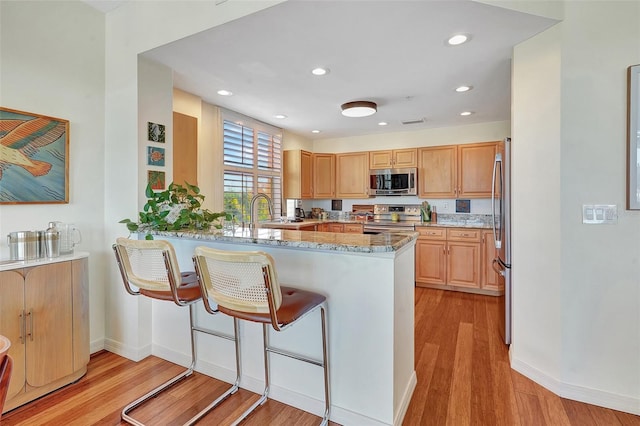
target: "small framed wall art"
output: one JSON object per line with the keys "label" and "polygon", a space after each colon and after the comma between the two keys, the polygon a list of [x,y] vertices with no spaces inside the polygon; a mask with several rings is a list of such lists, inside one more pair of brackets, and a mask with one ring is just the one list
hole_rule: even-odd
{"label": "small framed wall art", "polygon": [[165,125],[151,122],[148,122],[148,141],[154,142],[165,143]]}
{"label": "small framed wall art", "polygon": [[147,165],[154,166],[158,166],[162,167],[165,166],[165,149],[151,146],[147,146]]}
{"label": "small framed wall art", "polygon": [[44,204],[69,203],[69,121],[62,119],[0,107],[0,204]]}
{"label": "small framed wall art", "polygon": [[165,188],[165,172],[153,170],[148,170],[148,183],[152,190],[156,190],[163,191]]}

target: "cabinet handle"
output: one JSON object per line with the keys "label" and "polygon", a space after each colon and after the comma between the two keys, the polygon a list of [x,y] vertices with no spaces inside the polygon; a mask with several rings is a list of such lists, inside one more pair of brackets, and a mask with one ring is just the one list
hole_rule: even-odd
{"label": "cabinet handle", "polygon": [[33,341],[33,315],[32,310],[28,310],[30,311],[26,314],[29,318],[29,331],[27,335],[28,335],[30,340]]}
{"label": "cabinet handle", "polygon": [[23,309],[19,315],[20,321],[20,334],[19,339],[22,344],[26,343],[25,342],[25,334],[26,330],[25,317],[25,313]]}

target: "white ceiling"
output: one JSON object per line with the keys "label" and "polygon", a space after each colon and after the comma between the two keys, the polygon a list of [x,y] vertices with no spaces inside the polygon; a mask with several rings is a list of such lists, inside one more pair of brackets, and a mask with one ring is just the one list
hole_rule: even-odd
{"label": "white ceiling", "polygon": [[[510,74],[512,47],[551,26],[556,21],[471,1],[455,0],[403,0],[365,1],[290,0],[267,9],[144,53],[148,57],[174,69],[174,87],[200,96],[204,100],[314,139],[352,136],[506,120],[510,120]],[[340,104],[355,100],[368,100],[378,103],[378,112],[369,118],[350,118],[340,115]],[[471,42],[458,46],[447,46],[445,40],[455,33],[470,34]],[[328,67],[331,73],[321,77],[313,76],[310,71],[317,66]],[[472,91],[457,94],[453,89],[462,84],[474,86]],[[224,97],[215,93],[220,89],[232,90],[234,96]],[[463,111],[474,111],[473,115],[464,118],[458,114]],[[426,120],[419,124],[402,124],[402,121]],[[285,114],[287,119],[275,119],[275,114]],[[380,121],[389,122],[387,126],[377,126]],[[322,131],[316,135],[310,133],[314,128]]]}

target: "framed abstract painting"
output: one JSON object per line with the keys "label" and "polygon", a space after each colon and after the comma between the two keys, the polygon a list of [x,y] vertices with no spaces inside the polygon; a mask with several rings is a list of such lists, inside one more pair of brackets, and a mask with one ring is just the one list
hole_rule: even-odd
{"label": "framed abstract painting", "polygon": [[0,107],[0,204],[35,204],[68,203],[69,199],[69,121],[62,119]]}

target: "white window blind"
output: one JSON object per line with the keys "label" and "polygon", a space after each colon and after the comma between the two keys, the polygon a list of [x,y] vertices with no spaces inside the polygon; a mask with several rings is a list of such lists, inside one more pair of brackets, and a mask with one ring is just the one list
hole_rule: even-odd
{"label": "white window blind", "polygon": [[[259,193],[264,193],[272,199],[274,207],[274,217],[280,217],[282,210],[282,187],[281,183],[282,166],[281,130],[231,112],[223,112],[223,135],[224,199],[225,211],[234,215],[237,221],[250,222],[250,202],[253,196]],[[269,216],[267,203],[262,199],[258,199],[257,220],[267,220]]]}

